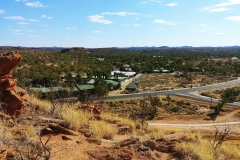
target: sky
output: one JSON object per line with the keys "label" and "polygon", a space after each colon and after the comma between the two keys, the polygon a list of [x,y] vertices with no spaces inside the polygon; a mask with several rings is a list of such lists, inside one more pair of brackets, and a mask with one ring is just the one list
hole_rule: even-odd
{"label": "sky", "polygon": [[183,46],[192,46],[196,47],[205,46],[229,46],[240,45],[240,0],[38,0],[0,0],[0,46],[44,47],[79,47],[92,48],[119,47],[168,46],[172,47]]}

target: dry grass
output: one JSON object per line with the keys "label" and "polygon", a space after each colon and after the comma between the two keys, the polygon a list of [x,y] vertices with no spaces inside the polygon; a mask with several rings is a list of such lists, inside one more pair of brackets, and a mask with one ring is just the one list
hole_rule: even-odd
{"label": "dry grass", "polygon": [[69,128],[75,130],[76,130],[80,128],[84,125],[89,123],[89,119],[93,116],[88,113],[81,111],[76,110],[72,108],[66,107],[64,107],[59,114],[60,114],[63,119],[64,120],[69,123],[68,129]]}
{"label": "dry grass", "polygon": [[179,129],[178,128],[168,127],[164,128],[160,128],[155,126],[149,126],[147,130],[148,134],[146,134],[147,139],[155,140],[158,139],[163,138],[163,136],[171,134],[178,132],[179,132]]}
{"label": "dry grass", "polygon": [[3,140],[7,140],[11,139],[11,134],[8,130],[6,126],[0,121],[0,139]]}
{"label": "dry grass", "polygon": [[128,118],[122,118],[120,124],[124,126],[129,126],[132,134],[135,135],[136,133],[136,123],[130,119]]}
{"label": "dry grass", "polygon": [[107,139],[112,140],[114,136],[115,135],[119,132],[118,131],[116,127],[116,126],[111,125],[103,121],[94,121],[90,123],[90,128],[94,135],[96,139],[100,140],[103,139]]}
{"label": "dry grass", "polygon": [[[88,123],[89,119],[93,116],[88,113],[80,110],[77,110],[75,105],[73,104],[69,105],[65,104],[57,104],[56,107],[54,114],[61,117],[64,120],[69,124],[68,127],[69,128],[75,130],[76,130],[80,128],[84,125]],[[47,112],[47,113],[51,113],[52,109],[52,103],[48,102],[50,101],[40,100],[34,97],[30,97],[30,102],[36,106],[39,106],[39,108]]]}
{"label": "dry grass", "polygon": [[33,96],[30,96],[29,101],[36,106],[38,106],[45,111],[49,113],[51,112],[51,108],[52,104],[48,101],[44,100],[41,100]]}
{"label": "dry grass", "polygon": [[[140,136],[144,137],[144,139],[150,139],[155,140],[163,137],[170,134],[176,133],[180,131],[180,129],[171,127],[150,127],[143,129],[136,130],[137,123],[133,121],[128,118],[122,118],[114,114],[108,113],[104,113],[101,115],[102,121],[92,121],[92,116],[88,113],[83,112],[76,109],[76,106],[72,105],[62,105],[60,109],[55,113],[59,116],[64,120],[69,123],[68,128],[75,130],[77,130],[83,126],[83,125],[88,124],[92,133],[97,140],[108,139],[113,140],[118,133],[118,126],[129,126],[132,135],[138,134]],[[190,160],[206,160],[219,159],[217,160],[226,159],[240,159],[240,151],[239,140],[232,139],[227,141],[220,147],[215,151],[209,142],[210,137],[205,135],[207,133],[195,132],[189,132],[185,131],[187,136],[185,141],[178,144],[176,150],[183,155],[183,159]],[[28,141],[35,141],[34,137],[36,137],[37,130],[33,126],[29,126],[22,131],[21,136],[25,142],[27,142],[32,145],[34,145]],[[32,97],[30,101],[34,104],[39,106],[43,110],[49,113],[51,112],[51,103],[47,101],[43,101]],[[8,131],[1,121],[0,123],[0,139],[12,140],[11,133]],[[195,102],[191,102],[191,106],[192,104]],[[140,135],[141,131],[143,133]],[[25,149],[25,147],[22,148]]]}
{"label": "dry grass", "polygon": [[191,85],[195,87],[208,85],[211,84],[220,83],[225,82],[229,80],[233,80],[234,78],[213,77],[209,77],[200,75],[198,75],[198,73],[191,72],[192,80],[190,83],[186,78],[180,76],[180,77],[175,76],[175,73],[155,73],[149,74],[139,81],[138,83],[143,90],[146,91],[151,90],[156,91],[160,90],[181,88],[186,87],[190,87]]}
{"label": "dry grass", "polygon": [[183,159],[186,160],[211,160],[215,159],[219,160],[234,159],[240,159],[239,146],[235,144],[231,141],[224,142],[217,150],[214,150],[210,143],[208,139],[203,138],[204,133],[196,132],[198,133],[190,133],[186,134],[188,135],[185,142],[179,143],[176,148],[177,151],[182,153],[183,155]]}
{"label": "dry grass", "polygon": [[136,130],[136,123],[132,120],[128,118],[122,118],[117,116],[117,115],[109,113],[103,113],[101,116],[101,118],[105,121],[109,123],[117,124],[119,126],[128,126],[130,129],[132,134],[135,134]]}

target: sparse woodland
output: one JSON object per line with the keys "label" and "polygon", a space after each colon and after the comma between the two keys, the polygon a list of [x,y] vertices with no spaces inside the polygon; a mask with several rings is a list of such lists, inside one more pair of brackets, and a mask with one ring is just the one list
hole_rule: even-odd
{"label": "sparse woodland", "polygon": [[[166,160],[170,159],[189,160],[211,160],[240,159],[239,146],[240,137],[239,132],[239,125],[217,125],[207,128],[156,126],[150,126],[147,122],[172,123],[184,123],[195,124],[231,121],[239,121],[240,115],[239,108],[226,105],[226,101],[239,101],[239,87],[203,93],[222,98],[219,104],[204,102],[169,95],[160,97],[147,95],[139,99],[127,99],[111,101],[101,101],[99,97],[106,95],[109,90],[101,77],[108,78],[114,67],[125,71],[124,65],[128,64],[130,68],[138,73],[152,73],[153,70],[162,68],[170,70],[170,74],[151,74],[144,80],[139,82],[139,86],[157,88],[158,90],[176,88],[175,84],[186,87],[198,83],[199,86],[219,82],[238,77],[240,73],[240,61],[232,61],[231,57],[240,57],[240,51],[236,49],[186,49],[178,50],[174,49],[158,50],[124,50],[114,49],[96,49],[87,51],[70,51],[72,50],[34,52],[30,50],[20,52],[23,59],[11,74],[18,79],[18,84],[27,90],[30,85],[54,87],[52,86],[71,86],[77,84],[84,84],[94,76],[96,80],[96,92],[88,92],[79,94],[67,93],[55,95],[51,94],[45,99],[39,99],[36,93],[30,93],[29,103],[25,112],[22,116],[17,118],[8,116],[4,110],[5,104],[0,103],[0,159],[15,160],[28,160],[48,159],[52,160],[67,159],[139,159],[156,159]],[[164,78],[174,82],[170,87],[165,84]],[[183,73],[178,77],[173,77],[172,72]],[[61,74],[70,79],[64,82],[61,79]],[[80,101],[81,96],[85,96],[85,101]],[[73,81],[73,74],[78,75]],[[213,120],[211,115],[217,115]],[[203,77],[199,81],[198,76]],[[148,78],[152,80],[150,85]],[[97,95],[99,99],[94,99]]]}

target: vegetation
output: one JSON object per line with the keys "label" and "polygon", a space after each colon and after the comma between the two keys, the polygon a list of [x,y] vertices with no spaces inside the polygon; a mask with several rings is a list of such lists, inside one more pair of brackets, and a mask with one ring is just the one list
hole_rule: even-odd
{"label": "vegetation", "polygon": [[[14,152],[13,154],[16,159],[49,159],[52,155],[52,149],[50,143],[51,137],[57,135],[60,130],[73,135],[81,133],[85,136],[87,140],[96,140],[101,142],[104,139],[115,141],[123,134],[127,137],[134,137],[139,138],[143,141],[151,140],[155,142],[164,140],[168,135],[173,135],[179,133],[184,135],[184,138],[175,142],[172,150],[174,158],[204,160],[217,159],[240,159],[239,150],[239,145],[233,141],[239,141],[239,135],[234,134],[232,128],[225,127],[220,129],[217,126],[214,131],[201,131],[197,132],[191,129],[188,130],[179,128],[157,127],[148,126],[147,120],[160,120],[175,117],[194,121],[196,117],[205,118],[212,111],[218,116],[224,109],[225,102],[232,102],[239,99],[239,89],[234,88],[230,89],[222,90],[218,96],[210,92],[201,94],[205,95],[220,98],[221,102],[217,104],[213,104],[181,98],[170,95],[160,97],[152,95],[146,95],[139,99],[112,101],[101,101],[101,97],[105,96],[115,87],[105,81],[111,76],[110,73],[115,67],[122,71],[130,70],[140,73],[151,73],[158,69],[160,73],[165,69],[171,71],[167,76],[171,76],[170,81],[174,81],[178,78],[178,85],[184,87],[190,87],[196,82],[202,85],[211,84],[213,79],[211,77],[222,82],[228,78],[237,77],[240,73],[240,62],[231,60],[231,58],[236,56],[240,58],[240,51],[235,49],[229,50],[224,48],[211,50],[206,48],[204,49],[187,49],[177,50],[173,49],[153,50],[134,50],[112,49],[93,49],[88,52],[71,52],[70,50],[45,52],[36,52],[28,51],[20,52],[24,59],[20,64],[13,72],[13,76],[17,78],[20,85],[27,89],[32,86],[41,87],[68,87],[70,92],[47,93],[44,101],[32,96],[30,98],[31,105],[26,114],[18,119],[13,119],[14,123],[17,123],[16,127],[10,126],[3,117],[0,121],[0,151],[10,148]],[[140,82],[137,84],[147,87],[152,87],[158,84],[161,89],[170,89],[175,86],[166,87],[166,82],[158,77],[157,80],[149,78],[146,82]],[[85,84],[92,78],[94,79],[94,89],[85,91],[73,92],[73,86]],[[92,110],[88,111],[83,106],[90,107],[94,103],[102,107],[103,111],[100,115],[92,114]],[[47,128],[53,124],[58,128],[45,135],[42,132],[50,129]],[[43,121],[48,127],[41,129]],[[0,110],[4,104],[0,103]],[[130,65],[126,69],[126,64]],[[152,79],[152,83],[148,82]]]}
{"label": "vegetation", "polygon": [[[92,49],[87,52],[76,51],[72,53],[70,49],[63,52],[57,51],[51,51],[37,52],[29,50],[30,51],[24,51],[20,53],[23,59],[18,66],[13,72],[13,76],[18,79],[18,83],[21,87],[40,86],[50,87],[57,86],[68,86],[70,88],[76,84],[82,85],[87,83],[92,78],[105,79],[109,79],[114,68],[120,69],[122,71],[131,70],[137,73],[152,73],[155,69],[160,71],[163,69],[178,73],[179,80],[178,84],[184,86],[194,84],[196,80],[201,80],[197,83],[204,85],[213,83],[207,77],[215,77],[216,80],[223,81],[228,77],[235,77],[239,76],[240,70],[240,62],[238,61],[231,60],[232,57],[240,57],[240,52],[236,49],[227,49],[223,48],[211,49],[183,49],[179,50],[171,49],[147,50],[139,50],[107,49]],[[156,83],[163,85],[159,88],[164,88],[165,83],[160,81]]]}

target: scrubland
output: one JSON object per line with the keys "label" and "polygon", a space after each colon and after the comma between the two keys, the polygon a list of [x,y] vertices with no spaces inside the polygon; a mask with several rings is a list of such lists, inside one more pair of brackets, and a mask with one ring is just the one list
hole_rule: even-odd
{"label": "scrubland", "polygon": [[[64,159],[63,154],[67,154],[69,159],[75,159],[80,155],[85,159],[92,159],[100,156],[100,154],[96,155],[99,151],[106,152],[113,157],[119,157],[124,156],[116,151],[116,145],[122,146],[121,149],[127,149],[130,158],[135,159],[144,159],[148,158],[155,159],[167,159],[171,158],[180,159],[208,160],[215,159],[240,159],[240,147],[239,143],[240,139],[239,130],[239,126],[216,126],[213,130],[203,129],[198,129],[171,127],[160,127],[148,126],[146,121],[142,122],[141,118],[137,117],[130,119],[131,108],[134,104],[138,104],[137,100],[133,103],[128,101],[114,102],[104,102],[104,109],[100,115],[94,115],[81,109],[81,103],[63,104],[57,104],[53,108],[53,104],[48,101],[38,99],[34,97],[30,98],[31,105],[29,105],[26,113],[21,118],[15,119],[9,119],[2,117],[0,123],[0,156],[10,159]],[[164,110],[168,102],[162,96],[161,100],[163,101],[162,108],[160,107],[154,120],[162,120],[171,122],[170,116],[175,116],[180,117],[178,114],[189,113],[188,117],[183,118],[180,122],[186,121],[187,118],[193,120],[199,116],[204,115],[196,111],[193,115],[183,109],[184,107],[177,112]],[[138,140],[132,144],[128,144],[128,148],[122,145],[122,141],[134,139],[135,138]],[[123,110],[119,109],[114,110],[113,104],[121,104]],[[173,96],[169,106],[180,100]],[[195,103],[191,101],[185,101],[184,105],[191,106]],[[225,133],[225,128],[230,130],[222,140],[222,133]],[[69,145],[73,153],[65,147]],[[149,142],[153,143],[155,147],[150,147]],[[53,123],[60,128],[53,128]],[[233,111],[222,114],[225,116]],[[60,134],[62,137],[60,143],[59,139]],[[201,106],[196,106],[198,111]],[[222,143],[216,147],[218,142]],[[66,139],[70,141],[63,141]],[[165,150],[160,148],[167,148]]]}

